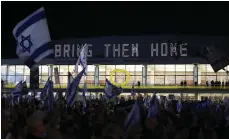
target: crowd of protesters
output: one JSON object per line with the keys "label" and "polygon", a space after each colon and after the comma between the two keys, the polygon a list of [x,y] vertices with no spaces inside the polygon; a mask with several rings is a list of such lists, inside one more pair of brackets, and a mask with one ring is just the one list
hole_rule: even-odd
{"label": "crowd of protesters", "polygon": [[[4,97],[1,99],[2,115],[1,135],[2,139],[39,139],[43,138],[52,139],[122,139],[126,138],[129,139],[229,139],[229,120],[227,116],[228,112],[228,101],[211,102],[203,107],[197,107],[205,101],[181,101],[182,107],[179,113],[176,106],[177,100],[156,100],[158,111],[153,117],[147,117],[148,110],[145,104],[145,98],[139,95],[136,100],[140,107],[140,120],[137,124],[133,124],[127,131],[124,128],[125,119],[130,118],[128,115],[132,110],[133,105],[135,101],[133,97],[127,99],[118,97],[112,101],[107,101],[101,98],[87,100],[87,105],[83,112],[82,107],[82,102],[76,101],[73,107],[69,108],[66,108],[64,98],[61,98],[54,102],[54,106],[51,112],[46,111],[41,100],[25,97],[20,98],[18,105],[9,105],[10,103],[8,99]],[[168,102],[165,106],[165,101]]]}

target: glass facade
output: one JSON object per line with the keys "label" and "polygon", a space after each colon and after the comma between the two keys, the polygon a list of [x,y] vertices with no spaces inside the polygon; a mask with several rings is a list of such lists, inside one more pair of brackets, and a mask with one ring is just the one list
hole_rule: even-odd
{"label": "glass facade", "polygon": [[[181,81],[186,81],[188,85],[193,85],[194,73],[194,64],[184,64],[180,65],[176,64],[171,65],[167,64],[165,65],[88,65],[87,72],[88,76],[87,77],[87,84],[90,85],[104,85],[106,78],[111,79],[115,82],[120,83],[126,81],[126,85],[130,85],[134,82],[137,83],[138,81],[142,84],[144,80],[147,82],[142,85],[180,85]],[[28,67],[23,65],[1,65],[1,79],[9,84],[15,84],[22,80],[26,80],[29,84],[29,77],[30,71]],[[201,85],[205,85],[206,81],[211,82],[212,80],[224,82],[229,80],[229,78],[225,71],[221,70],[215,73],[209,64],[198,64],[198,83]],[[67,76],[69,71],[73,73],[74,65],[53,65],[53,68],[57,67],[59,72],[61,85],[67,85],[67,80],[68,80]],[[45,65],[39,66],[40,84],[45,84],[50,74],[49,71],[49,66]],[[79,72],[83,69],[79,64],[78,71]],[[120,69],[126,72],[118,72],[114,70]],[[54,83],[55,83],[54,74],[54,69],[52,74]],[[98,77],[94,75],[96,74],[96,69],[98,69]],[[229,70],[229,66],[227,66],[226,69]],[[98,68],[95,67],[98,66]]]}

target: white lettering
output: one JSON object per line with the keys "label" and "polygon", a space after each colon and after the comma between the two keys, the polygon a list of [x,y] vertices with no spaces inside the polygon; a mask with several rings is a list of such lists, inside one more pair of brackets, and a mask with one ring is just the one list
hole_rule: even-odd
{"label": "white lettering", "polygon": [[72,53],[72,57],[75,57],[75,46],[76,45],[72,44],[72,51],[71,49]]}
{"label": "white lettering", "polygon": [[183,46],[187,46],[187,43],[183,43],[181,44],[180,45],[180,56],[187,56],[187,48]]}
{"label": "white lettering", "polygon": [[174,43],[170,43],[170,56],[174,56],[173,55],[174,52],[176,56],[177,54],[177,43],[173,44]]}
{"label": "white lettering", "polygon": [[106,49],[105,56],[108,57],[109,57],[109,47],[112,45],[110,44],[104,44],[104,45]]}
{"label": "white lettering", "polygon": [[132,44],[132,56],[133,58],[135,54],[137,58],[138,56],[138,43],[135,44],[137,45]]}
{"label": "white lettering", "polygon": [[56,44],[55,47],[55,58],[61,57],[61,45],[60,44]]}
{"label": "white lettering", "polygon": [[88,48],[93,46],[91,45],[93,44],[87,44],[86,47],[87,45],[88,54],[87,55],[88,57],[92,57],[92,50]]}
{"label": "white lettering", "polygon": [[115,44],[113,44],[113,57],[116,57],[115,51],[116,52],[118,52],[118,56],[117,57],[120,57],[120,44],[117,44],[118,48],[115,47]]}
{"label": "white lettering", "polygon": [[152,43],[151,46],[151,56],[154,56],[154,52],[156,52],[156,56],[158,56],[158,43],[156,43],[156,48],[154,48],[154,43]]}
{"label": "white lettering", "polygon": [[125,52],[128,52],[130,50],[125,48],[127,46],[129,46],[129,44],[123,44],[122,47],[122,57],[129,57],[129,54],[125,55]]}
{"label": "white lettering", "polygon": [[[162,43],[161,46],[161,56],[167,56],[168,52],[168,47],[167,43]],[[164,53],[164,49],[165,47],[165,51]]]}
{"label": "white lettering", "polygon": [[68,44],[64,44],[64,56],[65,58],[67,54],[67,57],[69,57],[70,47],[70,45]]}

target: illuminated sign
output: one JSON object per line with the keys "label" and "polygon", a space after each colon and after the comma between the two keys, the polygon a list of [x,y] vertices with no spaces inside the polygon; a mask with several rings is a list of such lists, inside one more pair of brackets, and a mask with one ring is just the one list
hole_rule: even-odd
{"label": "illuminated sign", "polygon": [[[188,43],[182,43],[178,45],[177,43],[150,43],[152,44],[148,47],[143,48],[145,49],[145,50],[150,52],[150,56],[152,57],[165,56],[172,56],[180,54],[180,56],[188,56],[187,53],[188,49],[187,48]],[[103,46],[103,50],[100,50],[104,52],[105,52],[104,57],[109,57],[118,58],[122,57],[123,58],[134,57],[138,57],[141,55],[145,55],[145,53],[140,54],[140,47],[143,47],[138,43],[134,43],[136,44],[104,44]],[[81,50],[84,45],[85,44],[66,44],[60,45],[62,44],[57,44],[54,46],[55,52],[54,54],[55,58],[61,58],[59,57],[66,58],[74,58],[78,57]],[[93,49],[92,51],[93,44],[87,44],[86,42],[88,49],[88,57],[93,57]]]}
{"label": "illuminated sign", "polygon": [[229,44],[228,37],[216,36],[110,36],[106,37],[88,38],[83,38],[62,40],[52,41],[51,46],[54,50],[54,58],[59,59],[76,59],[79,55],[80,51],[85,44],[87,44],[88,50],[88,55],[87,53],[89,59],[100,58],[114,58],[118,59],[139,58],[147,58],[164,57],[164,58],[177,56],[184,57],[196,57],[198,53],[202,52],[204,47],[213,45],[219,47],[224,47],[225,50]]}

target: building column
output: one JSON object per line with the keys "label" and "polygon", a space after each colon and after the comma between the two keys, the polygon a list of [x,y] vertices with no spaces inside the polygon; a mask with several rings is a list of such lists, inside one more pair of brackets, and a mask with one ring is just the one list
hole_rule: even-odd
{"label": "building column", "polygon": [[48,75],[52,81],[53,79],[53,65],[47,65],[49,66],[48,69]]}
{"label": "building column", "polygon": [[95,86],[98,86],[99,84],[99,65],[95,65],[95,69],[94,78],[94,82]]}
{"label": "building column", "polygon": [[142,72],[142,85],[147,86],[147,65],[143,65]]}
{"label": "building column", "polygon": [[198,64],[194,64],[193,71],[193,82],[194,86],[196,81],[198,85]]}

